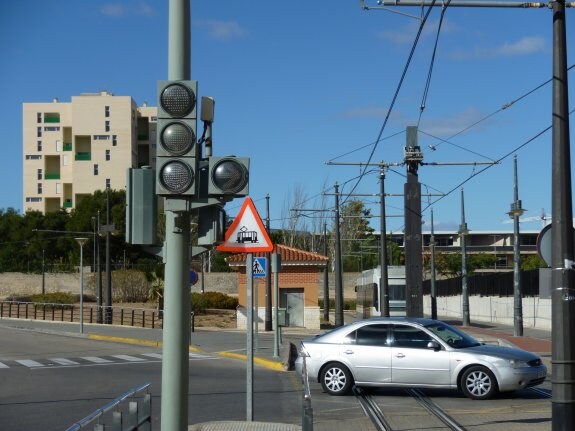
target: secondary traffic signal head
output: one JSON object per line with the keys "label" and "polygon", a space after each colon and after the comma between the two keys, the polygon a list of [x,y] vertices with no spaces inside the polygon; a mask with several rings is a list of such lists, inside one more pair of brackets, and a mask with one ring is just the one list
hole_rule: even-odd
{"label": "secondary traffic signal head", "polygon": [[198,152],[197,139],[197,81],[158,81],[158,108],[156,170],[157,174],[156,193],[163,196],[172,197],[183,196],[190,197],[196,195],[197,183],[196,179],[197,175]]}
{"label": "secondary traffic signal head", "polygon": [[232,156],[226,157],[209,157],[209,170],[208,195],[233,198],[248,195],[249,191],[249,158],[243,158]]}

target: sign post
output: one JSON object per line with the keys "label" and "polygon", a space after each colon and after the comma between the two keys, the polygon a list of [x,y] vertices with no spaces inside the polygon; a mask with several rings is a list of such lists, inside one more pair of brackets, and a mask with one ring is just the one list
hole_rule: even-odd
{"label": "sign post", "polygon": [[246,253],[246,313],[247,367],[246,410],[246,420],[249,422],[253,421],[253,378],[254,360],[253,356],[254,344],[253,289],[254,267],[257,262],[258,277],[263,267],[264,277],[267,263],[259,258],[253,259],[252,252],[273,252],[273,245],[251,198],[247,197],[234,221],[226,232],[224,242],[216,248],[220,251]]}

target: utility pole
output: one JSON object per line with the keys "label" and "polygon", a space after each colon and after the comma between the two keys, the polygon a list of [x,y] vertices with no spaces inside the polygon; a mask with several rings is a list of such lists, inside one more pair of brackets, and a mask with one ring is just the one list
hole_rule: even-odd
{"label": "utility pole", "polygon": [[431,208],[431,231],[430,240],[431,278],[430,282],[431,288],[431,319],[437,319],[437,294],[436,279],[435,256],[435,248],[434,227],[433,208]]}
{"label": "utility pole", "polygon": [[459,231],[461,248],[461,252],[462,294],[462,326],[470,326],[469,294],[468,289],[467,264],[466,237],[469,233],[465,220],[464,199],[464,192],[461,188],[461,223]]}
{"label": "utility pole", "polygon": [[379,305],[380,312],[380,316],[385,317],[390,317],[389,300],[388,269],[387,264],[387,251],[386,228],[385,194],[385,189],[384,185],[385,181],[385,168],[383,165],[380,170],[380,201],[381,205],[380,214],[380,239],[381,243],[380,258],[380,285],[379,289],[380,307]]}
{"label": "utility pole", "polygon": [[[265,331],[272,331],[272,277],[271,270],[268,269],[266,272],[265,309]],[[266,229],[269,236],[271,234],[270,223],[269,194],[266,194]],[[271,266],[271,253],[266,251],[266,258],[269,269]]]}
{"label": "utility pole", "polygon": [[344,322],[343,303],[343,291],[342,268],[341,252],[340,223],[339,196],[339,186],[336,181],[335,188],[335,327],[343,326]]}
{"label": "utility pole", "polygon": [[328,259],[324,268],[323,275],[324,275],[323,298],[323,319],[325,322],[329,322],[329,277],[328,273],[329,259],[328,253],[327,234],[327,222],[324,222],[324,254]]}
{"label": "utility pole", "polygon": [[113,324],[112,297],[112,281],[111,274],[110,251],[110,237],[111,233],[110,224],[110,212],[109,191],[110,187],[107,184],[106,191],[106,241],[105,245],[106,261],[105,263],[106,267],[106,286],[107,290],[106,305],[106,324]]}
{"label": "utility pole", "polygon": [[525,212],[521,205],[518,195],[517,162],[517,155],[514,158],[514,200],[511,205],[511,209],[508,214],[513,221],[514,227],[514,242],[513,246],[514,256],[513,260],[514,264],[514,336],[523,336],[523,324],[522,301],[521,272],[520,263],[521,263],[520,254],[520,243],[519,220],[520,216]]}
{"label": "utility pole", "polygon": [[424,158],[417,141],[417,127],[408,126],[406,130],[406,145],[404,153],[404,162],[407,167],[407,180],[404,186],[405,245],[406,263],[406,316],[411,317],[423,317],[422,270],[422,251],[421,202],[421,185],[418,180],[418,168]]}

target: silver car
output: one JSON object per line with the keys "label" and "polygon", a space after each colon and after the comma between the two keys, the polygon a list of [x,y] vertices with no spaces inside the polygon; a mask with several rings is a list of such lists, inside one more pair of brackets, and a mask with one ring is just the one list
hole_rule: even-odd
{"label": "silver car", "polygon": [[450,388],[461,390],[466,397],[479,400],[492,398],[497,392],[512,391],[541,384],[545,380],[547,373],[546,367],[537,355],[515,348],[483,344],[463,332],[440,321],[430,319],[391,317],[358,321],[335,329],[314,338],[303,340],[295,366],[298,373],[303,376],[304,366],[311,381],[319,380],[325,392],[334,395],[342,395],[348,393],[352,386],[389,387]]}

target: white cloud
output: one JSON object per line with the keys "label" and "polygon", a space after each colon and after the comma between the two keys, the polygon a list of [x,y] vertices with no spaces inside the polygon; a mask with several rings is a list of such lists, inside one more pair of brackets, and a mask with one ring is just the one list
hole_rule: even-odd
{"label": "white cloud", "polygon": [[141,0],[136,2],[132,2],[128,5],[119,3],[109,3],[104,5],[100,8],[100,12],[104,15],[111,17],[122,17],[128,15],[138,15],[151,16],[156,14],[155,10],[147,1]]}
{"label": "white cloud", "polygon": [[[409,23],[399,30],[388,30],[377,33],[379,37],[392,43],[399,45],[409,44],[414,42],[420,25],[419,21],[409,21]],[[439,20],[431,21],[433,20],[428,20],[423,29],[420,38],[432,37],[435,38],[436,36],[439,23]],[[445,35],[457,31],[457,27],[452,24],[446,19],[444,19],[441,29],[440,38]]]}
{"label": "white cloud", "polygon": [[483,48],[477,47],[474,49],[467,51],[462,50],[452,52],[450,56],[454,59],[462,60],[471,59],[489,59],[505,57],[512,57],[528,55],[545,51],[546,49],[545,39],[541,37],[532,37],[526,36],[515,42],[506,42],[499,46]]}
{"label": "white cloud", "polygon": [[206,21],[198,22],[198,25],[206,29],[209,37],[213,39],[222,40],[227,40],[234,39],[242,37],[247,34],[247,31],[241,27],[239,23],[235,22],[230,22],[211,20]]}
{"label": "white cloud", "polygon": [[383,119],[386,115],[388,110],[382,107],[376,107],[353,108],[342,113],[338,116],[345,118],[379,118]]}

